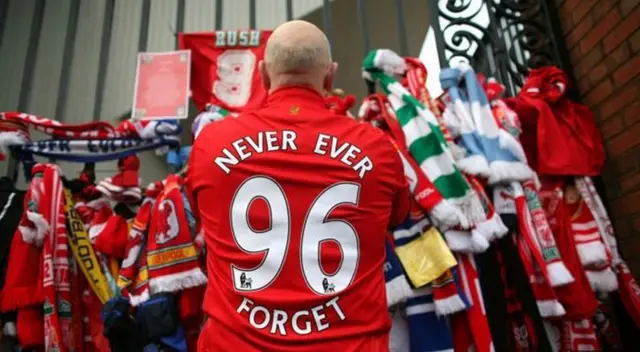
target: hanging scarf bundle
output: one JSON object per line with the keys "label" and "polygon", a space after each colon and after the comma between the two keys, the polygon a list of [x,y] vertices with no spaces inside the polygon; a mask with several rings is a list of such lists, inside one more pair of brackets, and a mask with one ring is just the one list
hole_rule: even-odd
{"label": "hanging scarf bundle", "polygon": [[200,286],[206,284],[206,277],[199,267],[198,256],[189,227],[186,215],[181,191],[182,179],[176,175],[169,175],[165,181],[164,188],[153,205],[147,241],[147,260],[149,279],[149,286],[151,293],[176,292],[186,288]]}
{"label": "hanging scarf bundle", "polygon": [[490,352],[494,351],[493,341],[486,314],[482,293],[479,288],[480,286],[475,260],[471,254],[466,254],[456,253],[456,257],[458,262],[459,280],[468,303],[467,311],[455,313],[451,318],[451,324],[455,339],[454,338],[455,351],[467,351],[474,350],[480,352]]}
{"label": "hanging scarf bundle", "polygon": [[[526,200],[526,206],[533,224],[534,231],[527,231],[527,235],[537,240],[537,246],[533,250],[541,252],[548,275],[549,283],[552,287],[561,286],[572,282],[573,278],[562,261],[539,198],[536,185],[537,177],[534,172],[534,178],[521,183]],[[493,109],[494,117],[499,128],[511,134],[519,144],[519,137],[522,131],[520,121],[517,114],[507,106],[505,102],[500,98],[505,88],[493,79],[486,80],[481,76],[479,76]],[[494,195],[504,204],[514,203],[506,206],[513,209],[515,199],[511,196],[508,200],[502,199],[499,195],[503,188],[498,187],[498,192]],[[543,262],[538,264],[542,266]],[[526,256],[525,252],[521,253]]]}
{"label": "hanging scarf bundle", "polygon": [[515,242],[535,298],[538,309],[542,317],[557,317],[565,314],[565,310],[559,302],[552,288],[548,270],[542,254],[541,249],[535,237],[535,231],[531,214],[528,208],[523,189],[517,182],[513,182],[509,185],[497,186],[494,189],[494,201],[502,216],[513,217],[517,223],[515,229],[519,235],[515,237]]}
{"label": "hanging scarf bundle", "polygon": [[[471,67],[462,65],[458,68],[445,69],[440,72],[440,79],[443,89],[447,90],[450,101],[446,109],[449,120],[458,119],[453,124],[457,126],[460,144],[466,150],[467,155],[456,163],[464,171],[470,174],[488,178],[490,184],[508,181],[522,181],[532,178],[533,174],[526,162],[524,151],[515,138],[507,132],[498,128],[483,88],[480,84],[476,75]],[[464,89],[460,88],[459,84],[463,84]]]}
{"label": "hanging scarf bundle", "polygon": [[363,75],[367,80],[380,83],[392,106],[405,136],[408,150],[422,170],[440,192],[447,202],[456,207],[466,216],[470,224],[484,220],[484,214],[481,203],[456,166],[451,152],[448,147],[435,116],[428,110],[405,88],[391,75],[396,74],[403,74],[406,70],[406,65],[404,60],[392,51],[384,49],[370,52],[363,62]]}
{"label": "hanging scarf bundle", "polygon": [[635,279],[622,259],[619,253],[616,239],[613,232],[613,227],[607,213],[603,203],[590,177],[576,177],[575,183],[580,195],[593,215],[603,240],[611,256],[612,265],[617,273],[618,287],[618,291],[621,299],[628,313],[640,328],[640,288]]}
{"label": "hanging scarf bundle", "polygon": [[568,213],[565,205],[562,187],[562,182],[543,181],[540,197],[559,251],[564,263],[574,279],[573,283],[553,288],[566,312],[566,320],[573,321],[592,318],[598,306],[597,301],[586,276],[577,252]]}
{"label": "hanging scarf bundle", "polygon": [[565,205],[569,214],[573,236],[580,261],[585,271],[590,284],[593,289],[598,292],[611,292],[617,290],[618,286],[617,279],[611,267],[611,255],[605,245],[596,222],[592,213],[585,201],[581,198],[577,189],[573,184],[567,184],[565,188]]}
{"label": "hanging scarf bundle", "polygon": [[454,351],[452,337],[446,318],[441,316],[436,316],[432,293],[430,287],[426,287],[414,290],[412,297],[407,300],[406,307],[406,313],[408,322],[410,345],[411,351],[437,352]]}
{"label": "hanging scarf bundle", "polygon": [[390,140],[398,152],[403,163],[405,177],[406,177],[411,191],[416,201],[420,206],[437,224],[441,224],[448,227],[453,226],[460,225],[464,227],[469,227],[468,218],[457,208],[452,206],[445,199],[432,182],[426,176],[407,149],[404,134],[400,125],[393,115],[390,104],[385,96],[379,94],[375,94],[368,97],[364,100],[358,115],[365,121],[371,123],[381,129],[388,135]]}
{"label": "hanging scarf bundle", "polygon": [[43,256],[44,274],[43,278],[44,300],[44,347],[46,351],[68,351],[73,349],[74,340],[72,328],[72,299],[70,280],[71,274],[69,264],[69,257],[64,210],[63,188],[59,169],[56,165],[38,164],[33,168],[34,179],[31,181],[41,189],[36,210],[42,216],[49,226],[43,240]]}

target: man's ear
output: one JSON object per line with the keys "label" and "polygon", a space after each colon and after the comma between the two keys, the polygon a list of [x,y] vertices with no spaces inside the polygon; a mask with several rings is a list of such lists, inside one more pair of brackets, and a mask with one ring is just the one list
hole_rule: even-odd
{"label": "man's ear", "polygon": [[324,85],[323,89],[324,88],[326,92],[330,92],[332,90],[333,86],[333,82],[336,76],[337,72],[338,65],[336,62],[332,62],[330,66],[327,74],[323,83]]}
{"label": "man's ear", "polygon": [[262,82],[263,87],[268,91],[270,90],[271,82],[267,72],[266,65],[263,59],[259,63],[259,72]]}

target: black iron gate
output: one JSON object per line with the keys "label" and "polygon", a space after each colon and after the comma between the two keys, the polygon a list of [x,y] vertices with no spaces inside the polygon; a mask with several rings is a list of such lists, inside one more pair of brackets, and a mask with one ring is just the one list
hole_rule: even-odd
{"label": "black iron gate", "polygon": [[554,65],[564,69],[573,81],[568,56],[556,10],[552,2],[547,0],[431,0],[430,5],[430,20],[435,32],[440,62],[443,67],[455,64],[460,61],[465,61],[479,71],[494,77],[504,84],[509,94],[514,95],[522,85],[524,77],[529,69],[549,65]]}

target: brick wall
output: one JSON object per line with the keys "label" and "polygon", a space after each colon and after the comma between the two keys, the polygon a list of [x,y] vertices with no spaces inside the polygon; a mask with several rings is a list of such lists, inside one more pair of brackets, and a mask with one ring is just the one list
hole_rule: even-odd
{"label": "brick wall", "polygon": [[608,158],[602,175],[614,225],[622,253],[636,275],[640,275],[640,29],[640,0],[555,0],[557,7],[579,92],[584,103],[593,109],[604,140]]}

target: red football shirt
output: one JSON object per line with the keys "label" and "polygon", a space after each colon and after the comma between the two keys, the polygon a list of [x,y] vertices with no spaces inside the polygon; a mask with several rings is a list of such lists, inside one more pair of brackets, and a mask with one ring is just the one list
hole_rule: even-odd
{"label": "red football shirt", "polygon": [[209,318],[199,341],[200,351],[387,351],[390,320],[386,305],[383,265],[385,258],[385,234],[390,225],[400,222],[408,211],[410,197],[399,156],[383,133],[370,126],[330,112],[319,94],[306,88],[290,87],[278,90],[269,97],[264,108],[214,123],[206,127],[193,146],[189,163],[188,183],[204,229],[208,253],[207,264],[209,282],[203,307]]}
{"label": "red football shirt", "polygon": [[199,110],[203,110],[208,103],[236,112],[261,106],[266,98],[266,92],[262,85],[258,70],[258,62],[263,59],[266,42],[271,34],[271,30],[232,30],[226,31],[220,30],[213,32],[191,33],[180,33],[178,39],[179,49],[191,50],[191,78],[190,87],[193,99]]}

